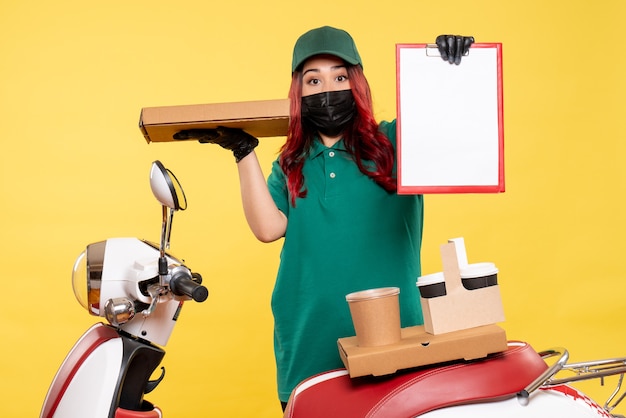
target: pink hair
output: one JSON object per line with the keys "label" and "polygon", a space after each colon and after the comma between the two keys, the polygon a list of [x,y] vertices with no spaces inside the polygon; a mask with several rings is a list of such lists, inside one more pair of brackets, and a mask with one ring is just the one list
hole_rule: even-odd
{"label": "pink hair", "polygon": [[[373,107],[370,87],[359,65],[347,65],[348,75],[357,110],[353,123],[347,128],[344,134],[344,143],[347,150],[353,157],[360,171],[371,178],[384,189],[390,192],[395,192],[397,188],[396,180],[393,174],[394,156],[393,144],[378,130],[378,124],[373,115]],[[290,197],[291,204],[295,207],[296,198],[305,198],[308,192],[304,187],[304,177],[302,173],[302,169],[307,153],[311,147],[315,133],[304,128],[301,118],[302,76],[301,71],[294,71],[289,94],[290,103],[290,120],[286,142],[281,149],[280,165],[287,178],[287,186]],[[374,164],[364,164],[365,160]]]}

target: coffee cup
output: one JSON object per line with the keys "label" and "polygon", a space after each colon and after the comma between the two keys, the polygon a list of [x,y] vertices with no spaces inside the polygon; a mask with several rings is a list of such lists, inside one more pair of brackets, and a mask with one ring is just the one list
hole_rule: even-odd
{"label": "coffee cup", "polygon": [[420,294],[422,298],[431,298],[443,296],[447,294],[446,290],[445,279],[443,272],[440,272],[422,276],[418,278],[417,284]]}
{"label": "coffee cup", "polygon": [[470,264],[460,269],[460,274],[463,286],[468,290],[473,290],[495,285],[498,284],[497,278],[498,270],[494,263],[486,262]]}

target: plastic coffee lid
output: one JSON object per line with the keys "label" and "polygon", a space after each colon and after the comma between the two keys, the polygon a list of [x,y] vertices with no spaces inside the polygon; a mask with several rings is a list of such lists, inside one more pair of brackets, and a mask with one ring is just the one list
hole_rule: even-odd
{"label": "plastic coffee lid", "polygon": [[351,302],[360,301],[396,295],[400,293],[400,289],[397,287],[389,287],[385,288],[370,289],[356,292],[346,295],[346,301]]}
{"label": "plastic coffee lid", "polygon": [[486,262],[478,263],[470,264],[460,269],[460,276],[463,278],[472,278],[488,276],[493,275],[498,273],[498,269],[496,267],[494,263]]}
{"label": "plastic coffee lid", "polygon": [[424,286],[438,283],[445,282],[444,272],[438,272],[436,273],[430,274],[419,277],[417,282],[417,286]]}

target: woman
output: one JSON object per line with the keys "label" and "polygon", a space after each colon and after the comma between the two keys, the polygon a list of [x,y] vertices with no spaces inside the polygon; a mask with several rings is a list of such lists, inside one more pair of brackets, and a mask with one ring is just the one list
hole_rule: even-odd
{"label": "woman", "polygon": [[[290,99],[290,122],[286,141],[266,183],[254,150],[258,143],[257,139],[238,129],[192,130],[177,134],[178,139],[197,139],[201,142],[216,143],[234,152],[238,168],[244,212],[252,232],[264,243],[285,237],[272,302],[279,397],[284,407],[294,387],[307,377],[342,366],[337,347],[337,338],[355,335],[345,296],[349,293],[372,288],[394,286],[400,288],[401,321],[403,327],[422,324],[422,315],[415,281],[420,274],[420,252],[423,218],[422,195],[396,195],[395,163],[396,121],[377,123],[374,118],[370,89],[363,72],[363,64],[352,37],[345,31],[326,26],[308,31],[297,40],[293,53]],[[437,40],[443,59],[459,64],[461,55],[468,50],[474,39],[441,35]]]}

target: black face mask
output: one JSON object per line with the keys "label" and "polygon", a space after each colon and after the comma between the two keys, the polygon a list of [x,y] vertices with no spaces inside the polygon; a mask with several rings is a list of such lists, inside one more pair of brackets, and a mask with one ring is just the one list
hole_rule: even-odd
{"label": "black face mask", "polygon": [[322,134],[329,136],[336,136],[340,134],[349,122],[353,120],[356,110],[354,98],[350,89],[346,90],[334,91],[320,93],[302,97],[301,104],[301,113],[303,120],[311,125]]}

